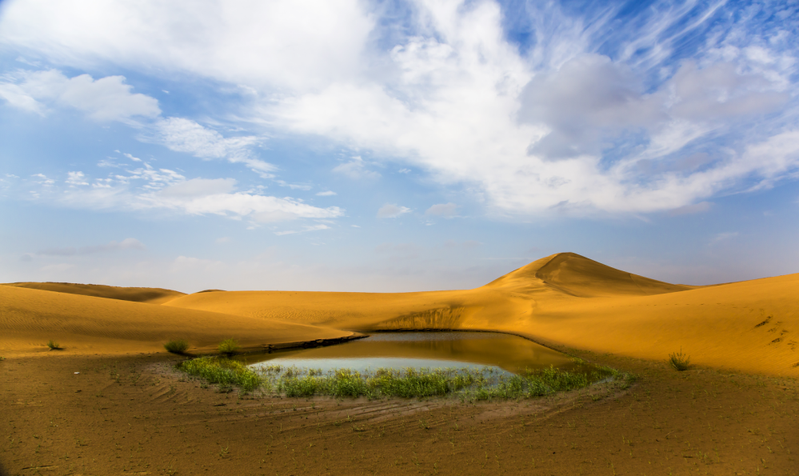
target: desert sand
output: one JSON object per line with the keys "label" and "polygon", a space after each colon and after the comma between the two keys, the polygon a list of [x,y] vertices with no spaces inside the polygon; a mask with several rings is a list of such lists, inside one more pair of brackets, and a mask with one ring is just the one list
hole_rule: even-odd
{"label": "desert sand", "polygon": [[[797,475],[799,393],[796,379],[799,375],[799,274],[710,286],[674,285],[627,273],[569,252],[543,258],[476,289],[395,294],[255,291],[183,293],[161,289],[51,283],[16,283],[0,286],[0,371],[4,375],[0,398],[5,414],[0,430],[8,436],[0,453],[0,474],[195,474],[230,470],[242,474],[351,474],[353,468],[365,473],[576,474],[753,474],[759,471]],[[606,395],[597,390],[533,401],[461,405],[452,402],[259,400],[216,393],[174,373],[163,344],[172,338],[188,339],[193,354],[212,353],[222,338],[235,337],[247,351],[350,339],[369,332],[401,329],[451,329],[496,331],[520,335],[553,348],[641,375],[643,379],[625,393]],[[690,356],[693,369],[679,373],[666,366],[667,354],[681,350]],[[55,339],[65,350],[51,352],[44,343]]]}

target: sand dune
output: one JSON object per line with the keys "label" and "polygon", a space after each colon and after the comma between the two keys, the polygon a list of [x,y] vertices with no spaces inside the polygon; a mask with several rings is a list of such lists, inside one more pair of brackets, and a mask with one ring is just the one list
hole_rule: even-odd
{"label": "sand dune", "polygon": [[245,349],[258,348],[262,345],[348,337],[352,332],[333,329],[202,311],[166,307],[154,304],[139,303],[0,285],[0,349],[5,353],[47,351],[46,341],[54,339],[70,353],[87,353],[110,354],[164,351],[163,344],[169,340],[178,338],[187,339],[195,351],[212,351],[223,338],[236,338]]}
{"label": "sand dune", "polygon": [[[155,349],[157,342],[180,332],[208,346],[239,328],[241,334],[251,333],[250,343],[265,342],[281,332],[284,339],[307,340],[345,335],[350,331],[367,332],[392,329],[454,329],[495,330],[526,336],[543,343],[659,360],[681,349],[697,364],[766,374],[799,376],[799,274],[715,286],[699,287],[669,284],[621,271],[572,253],[561,253],[537,260],[486,285],[472,290],[407,293],[344,293],[255,291],[239,292],[205,292],[165,299],[162,305],[130,303],[0,286],[0,302],[6,303],[0,322],[0,329],[22,335],[23,331],[36,335],[37,343],[54,332],[52,326],[87,338],[112,338],[133,342],[129,347],[136,350],[139,342],[147,342],[147,351]],[[22,321],[9,321],[7,310],[19,308],[22,299],[27,303],[24,314],[37,325],[36,329],[20,328]],[[68,327],[64,316],[68,314],[73,320]]]}
{"label": "sand dune", "polygon": [[43,283],[29,282],[21,282],[17,283],[9,283],[3,285],[49,291],[122,300],[137,302],[143,302],[155,304],[161,304],[186,294],[176,291],[159,288],[127,287],[120,287],[101,285],[48,282]]}

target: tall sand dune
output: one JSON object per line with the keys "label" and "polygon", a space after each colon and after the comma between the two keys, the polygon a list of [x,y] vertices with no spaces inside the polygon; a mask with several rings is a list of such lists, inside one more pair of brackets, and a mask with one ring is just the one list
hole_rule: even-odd
{"label": "tall sand dune", "polygon": [[[310,340],[360,331],[439,329],[492,330],[526,336],[541,343],[660,360],[682,349],[695,364],[777,375],[799,375],[799,274],[705,287],[674,285],[621,271],[573,253],[561,253],[535,261],[484,286],[469,290],[405,293],[356,293],[259,291],[205,292],[171,298],[160,305],[132,303],[0,286],[0,310],[18,308],[21,299],[27,299],[26,315],[38,325],[35,334],[40,342],[51,325],[67,326],[64,318],[46,316],[72,316],[72,334],[148,342],[149,349],[167,336],[192,336],[206,346],[231,333],[233,329],[249,330],[259,343],[277,334]],[[8,331],[28,332],[19,319],[12,322],[5,311],[0,320]]]}
{"label": "tall sand dune", "polygon": [[137,302],[143,302],[155,304],[161,304],[186,294],[176,291],[159,288],[135,287],[122,287],[102,285],[49,282],[42,283],[30,282],[7,283],[5,286],[10,286],[56,292],[114,299]]}

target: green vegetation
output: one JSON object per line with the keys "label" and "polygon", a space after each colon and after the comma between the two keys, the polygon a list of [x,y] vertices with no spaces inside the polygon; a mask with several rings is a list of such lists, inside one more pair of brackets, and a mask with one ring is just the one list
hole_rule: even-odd
{"label": "green vegetation", "polygon": [[209,382],[223,386],[229,386],[234,385],[239,387],[246,391],[251,391],[262,385],[262,380],[255,372],[251,370],[243,363],[223,357],[202,357],[181,362],[177,364],[177,368],[191,375],[203,378]]}
{"label": "green vegetation", "polygon": [[690,357],[682,353],[682,348],[679,353],[673,353],[669,355],[669,364],[675,369],[679,371],[683,371],[689,369]]}
{"label": "green vegetation", "polygon": [[188,349],[189,345],[187,341],[182,339],[180,340],[171,340],[163,345],[168,352],[181,355],[185,354],[186,350]]}
{"label": "green vegetation", "polygon": [[51,339],[51,340],[48,341],[46,345],[48,346],[50,350],[62,350],[62,348],[59,343],[58,343]]}
{"label": "green vegetation", "polygon": [[235,354],[239,348],[239,345],[236,340],[230,338],[226,339],[219,344],[218,349],[220,353],[229,356]]}
{"label": "green vegetation", "polygon": [[0,361],[4,361],[5,359],[5,357],[1,356],[0,357]]}
{"label": "green vegetation", "polygon": [[554,368],[527,371],[519,375],[508,376],[490,369],[418,369],[408,368],[403,370],[381,369],[361,373],[350,369],[338,369],[327,372],[315,369],[300,369],[295,367],[267,366],[254,371],[241,362],[221,357],[204,357],[182,362],[176,366],[181,370],[227,389],[232,385],[238,386],[247,391],[260,389],[269,394],[284,395],[290,397],[308,397],[318,395],[338,397],[366,397],[370,399],[389,397],[415,398],[454,395],[466,400],[512,399],[538,397],[558,392],[579,389],[600,381],[621,381],[621,388],[627,388],[635,378],[607,367],[592,366],[577,360],[575,369],[570,371]]}

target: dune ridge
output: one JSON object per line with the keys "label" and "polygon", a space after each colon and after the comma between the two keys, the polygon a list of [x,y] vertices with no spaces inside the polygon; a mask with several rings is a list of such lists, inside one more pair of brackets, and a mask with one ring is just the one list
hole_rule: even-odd
{"label": "dune ridge", "polygon": [[245,351],[289,343],[299,343],[321,339],[344,339],[354,336],[354,332],[316,326],[249,318],[241,316],[188,309],[172,308],[156,304],[142,303],[73,294],[60,293],[10,286],[0,286],[0,349],[4,352],[40,352],[48,350],[44,344],[51,339],[57,341],[70,353],[88,353],[111,354],[165,351],[162,344],[172,339],[188,339],[192,352],[212,352],[223,338],[235,338]]}
{"label": "dune ridge", "polygon": [[[343,336],[355,332],[432,329],[491,330],[524,336],[545,344],[659,360],[682,348],[695,364],[758,373],[799,376],[799,274],[703,287],[671,284],[618,270],[574,253],[560,253],[534,261],[483,286],[468,290],[404,293],[358,293],[254,291],[215,291],[176,296],[158,304],[126,303],[118,300],[116,304],[149,309],[145,319],[125,310],[116,320],[129,319],[127,325],[140,328],[160,318],[162,327],[142,337],[150,350],[157,337],[192,327],[193,337],[207,345],[230,335],[232,328],[252,333],[251,344],[276,338],[271,329],[307,341],[334,335]],[[84,299],[71,304],[70,318],[84,326],[73,335],[104,335],[98,320],[84,316],[115,311],[92,304],[100,298],[24,290],[48,294],[50,301],[28,302],[27,311],[33,320],[43,320],[63,306],[58,299]],[[0,330],[20,332],[3,311],[0,318]],[[7,289],[23,289],[0,286],[0,298],[4,304],[25,297],[7,294]],[[41,342],[47,327],[44,323],[34,333]],[[0,305],[0,312],[9,308],[9,304]],[[107,306],[114,301],[104,299]]]}
{"label": "dune ridge", "polygon": [[161,304],[186,294],[177,291],[159,288],[135,287],[121,287],[104,285],[49,282],[40,283],[34,282],[20,282],[16,283],[7,283],[2,285],[48,291],[97,297],[147,303]]}

